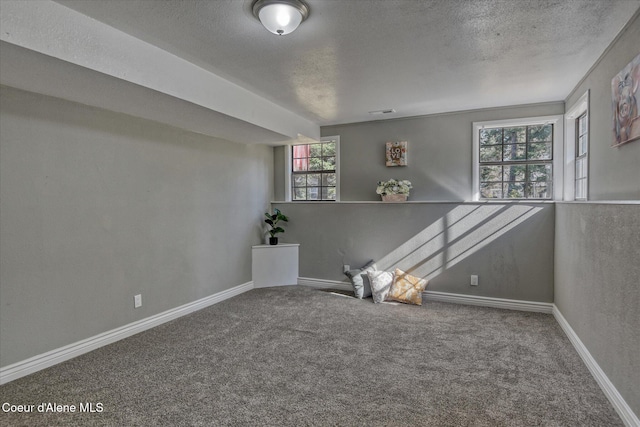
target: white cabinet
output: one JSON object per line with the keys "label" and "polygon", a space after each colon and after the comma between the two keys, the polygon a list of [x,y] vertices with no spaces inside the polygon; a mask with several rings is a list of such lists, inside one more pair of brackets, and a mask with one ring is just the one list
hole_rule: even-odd
{"label": "white cabinet", "polygon": [[296,285],[298,278],[298,254],[299,244],[282,243],[277,245],[258,245],[252,247],[252,279],[255,288],[289,285]]}

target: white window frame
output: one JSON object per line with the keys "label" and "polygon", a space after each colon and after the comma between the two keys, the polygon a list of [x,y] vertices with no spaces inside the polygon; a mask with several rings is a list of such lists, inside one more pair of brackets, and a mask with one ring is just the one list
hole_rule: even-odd
{"label": "white window frame", "polygon": [[[300,144],[293,143],[286,146],[285,153],[285,201],[293,202],[292,195],[292,146]],[[319,142],[335,142],[336,146],[336,158],[335,162],[336,184],[336,199],[330,201],[331,203],[340,201],[340,138],[339,134],[334,136],[329,136],[321,137]],[[329,200],[322,200],[318,201],[309,201],[313,203],[324,202],[329,202]],[[303,142],[302,144],[308,144],[314,142]],[[304,201],[294,201],[296,202],[306,202]]]}
{"label": "white window frame", "polygon": [[575,171],[576,149],[576,131],[575,120],[585,113],[587,114],[587,147],[586,162],[585,162],[587,186],[586,191],[586,199],[578,199],[584,201],[589,200],[589,181],[590,143],[590,132],[591,128],[590,123],[589,102],[590,104],[590,93],[588,89],[565,113],[565,145],[564,168],[564,179],[566,184],[564,190],[564,200],[569,201],[575,201]]}
{"label": "white window frame", "polygon": [[564,118],[562,115],[552,115],[527,118],[511,119],[474,122],[472,127],[473,135],[472,174],[472,201],[489,200],[493,200],[502,202],[515,201],[532,201],[530,202],[540,201],[540,199],[480,199],[480,168],[479,155],[480,141],[479,134],[481,129],[488,128],[526,126],[541,124],[553,124],[553,158],[552,162],[553,168],[553,196],[551,200],[562,200],[563,194],[563,152]]}

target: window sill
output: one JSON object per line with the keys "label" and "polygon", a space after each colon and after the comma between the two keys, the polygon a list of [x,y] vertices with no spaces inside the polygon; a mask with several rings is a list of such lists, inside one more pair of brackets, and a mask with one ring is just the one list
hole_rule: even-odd
{"label": "window sill", "polygon": [[405,202],[393,202],[371,201],[271,201],[272,204],[332,204],[378,204],[391,205],[414,204],[467,204],[472,205],[495,204],[552,204],[558,201],[544,200],[494,200],[472,201],[455,200],[445,201],[421,201],[409,200]]}
{"label": "window sill", "polygon": [[494,204],[562,204],[595,205],[640,205],[640,200],[600,200],[578,201],[548,200],[494,200],[472,201],[451,200],[447,201],[418,201],[411,200],[404,202],[400,202],[364,201],[270,201],[271,204],[361,204],[380,204],[391,205],[414,204],[467,204],[471,205]]}
{"label": "window sill", "polygon": [[589,200],[587,201],[558,201],[555,203],[562,204],[576,204],[581,205],[579,204],[596,205],[640,205],[640,200]]}

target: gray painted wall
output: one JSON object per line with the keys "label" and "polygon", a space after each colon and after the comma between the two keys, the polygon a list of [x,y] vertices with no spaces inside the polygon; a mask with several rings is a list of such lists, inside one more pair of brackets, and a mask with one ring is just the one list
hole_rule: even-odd
{"label": "gray painted wall", "polygon": [[[2,86],[0,114],[0,365],[5,366],[193,301],[251,280],[251,245],[262,242],[260,222],[272,194],[273,162],[272,147],[234,144],[156,123]],[[133,296],[140,293],[144,302],[142,308],[133,309]]]}
{"label": "gray painted wall", "polygon": [[[640,204],[557,203],[556,208],[555,263],[555,304],[594,358],[634,412],[640,415],[640,361],[638,350],[640,346],[640,269],[638,259],[640,244]],[[640,27],[640,12],[567,99],[567,106],[572,105],[586,90],[590,90],[590,169],[589,174],[590,200],[640,200],[640,141],[629,143],[618,148],[610,148],[612,136],[611,79],[639,53]]]}
{"label": "gray painted wall", "polygon": [[640,265],[638,258],[640,243],[640,205],[558,203],[556,207],[555,266],[555,304],[605,373],[635,413],[640,414],[640,333]]}
{"label": "gray painted wall", "polygon": [[[341,281],[346,279],[342,272],[343,263],[357,269],[371,259],[377,260],[379,269],[388,270],[397,267],[430,280],[428,290],[502,298],[544,302],[553,302],[553,265],[554,205],[549,203],[386,203],[379,202],[360,203],[274,203],[274,207],[281,209],[290,219],[282,240],[300,243],[299,264],[301,277]],[[477,288],[469,286],[470,274],[479,274],[480,284]]]}
{"label": "gray painted wall", "polygon": [[[274,196],[272,200],[285,200],[285,152],[286,146],[278,146],[273,148],[274,160]],[[276,186],[275,183],[280,183]]]}
{"label": "gray painted wall", "polygon": [[[564,114],[564,103],[558,103],[479,110],[392,120],[377,121],[325,127],[321,128],[321,134],[325,136],[340,135],[341,189],[341,201],[381,200],[375,191],[377,181],[393,178],[410,180],[414,188],[409,199],[416,201],[458,201],[471,200],[472,174],[472,122],[481,121]],[[408,167],[385,167],[385,142],[408,140]],[[278,187],[284,184],[276,183]]]}
{"label": "gray painted wall", "polygon": [[567,107],[573,105],[586,91],[590,89],[590,133],[589,176],[589,200],[640,200],[640,140],[623,145],[617,148],[611,148],[613,137],[613,122],[611,80],[640,52],[640,11],[636,17],[619,36],[617,40],[566,100]]}

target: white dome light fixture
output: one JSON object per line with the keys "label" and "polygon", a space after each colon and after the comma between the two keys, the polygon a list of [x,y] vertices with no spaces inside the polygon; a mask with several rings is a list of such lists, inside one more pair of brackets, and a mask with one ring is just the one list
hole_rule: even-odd
{"label": "white dome light fixture", "polygon": [[270,32],[277,35],[285,35],[292,32],[309,16],[310,10],[306,4],[299,0],[257,0],[253,5],[253,14],[263,25]]}

